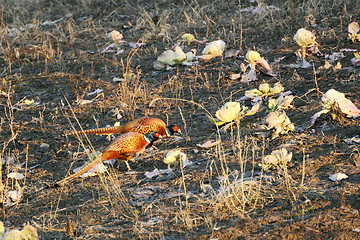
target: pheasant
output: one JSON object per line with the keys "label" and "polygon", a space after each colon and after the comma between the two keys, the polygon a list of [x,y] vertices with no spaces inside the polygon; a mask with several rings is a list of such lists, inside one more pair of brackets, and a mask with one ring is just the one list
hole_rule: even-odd
{"label": "pheasant", "polygon": [[144,134],[150,132],[158,132],[162,138],[170,136],[177,132],[180,132],[180,128],[176,125],[171,125],[167,126],[163,120],[157,118],[147,117],[141,117],[143,118],[136,119],[125,124],[120,126],[108,127],[78,131],[70,132],[65,135],[86,134],[109,134],[118,133],[135,132]]}
{"label": "pheasant", "polygon": [[133,158],[136,154],[140,153],[145,150],[145,148],[160,138],[162,138],[160,134],[156,132],[150,132],[144,135],[144,134],[133,132],[129,132],[123,134],[118,137],[106,148],[102,154],[93,161],[77,172],[57,182],[55,185],[61,186],[72,180],[77,177],[85,173],[100,163],[107,160],[114,159],[125,161],[129,169],[130,169],[127,161]]}

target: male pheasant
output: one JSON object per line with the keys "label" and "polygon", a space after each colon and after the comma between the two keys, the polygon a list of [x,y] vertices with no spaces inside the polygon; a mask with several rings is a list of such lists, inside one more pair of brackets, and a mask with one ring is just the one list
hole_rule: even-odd
{"label": "male pheasant", "polygon": [[143,118],[136,119],[125,124],[120,126],[108,127],[78,131],[70,132],[65,135],[86,134],[111,134],[118,133],[135,132],[143,134],[150,132],[158,132],[162,138],[172,135],[177,132],[180,132],[180,128],[176,125],[171,125],[167,126],[163,120],[157,118],[147,117],[141,117]]}
{"label": "male pheasant", "polygon": [[127,161],[133,158],[135,154],[140,153],[145,150],[145,148],[161,137],[160,133],[154,132],[150,132],[144,135],[144,134],[133,132],[129,132],[123,134],[118,137],[106,148],[102,154],[93,161],[77,172],[67,177],[62,180],[57,182],[56,185],[59,186],[63,185],[77,177],[85,173],[94,167],[98,164],[104,161],[112,159],[116,159],[124,161]]}

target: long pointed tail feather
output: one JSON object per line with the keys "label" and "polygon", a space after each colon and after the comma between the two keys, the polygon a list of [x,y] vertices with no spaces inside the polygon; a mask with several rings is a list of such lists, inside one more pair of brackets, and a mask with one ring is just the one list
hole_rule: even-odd
{"label": "long pointed tail feather", "polygon": [[120,126],[114,126],[112,127],[107,127],[94,129],[90,129],[81,131],[75,131],[64,134],[67,136],[71,135],[84,134],[107,134],[122,133],[122,127]]}
{"label": "long pointed tail feather", "polygon": [[98,164],[99,164],[103,161],[103,157],[101,156],[99,156],[93,161],[77,172],[55,183],[57,184],[55,185],[62,186],[74,179],[81,175],[85,173],[94,167]]}

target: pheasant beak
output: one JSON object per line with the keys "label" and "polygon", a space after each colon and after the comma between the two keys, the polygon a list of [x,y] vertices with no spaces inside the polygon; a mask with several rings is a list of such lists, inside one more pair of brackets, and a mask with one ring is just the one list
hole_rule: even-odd
{"label": "pheasant beak", "polygon": [[182,136],[183,136],[183,134],[181,130],[182,129],[178,129],[177,132],[178,133]]}

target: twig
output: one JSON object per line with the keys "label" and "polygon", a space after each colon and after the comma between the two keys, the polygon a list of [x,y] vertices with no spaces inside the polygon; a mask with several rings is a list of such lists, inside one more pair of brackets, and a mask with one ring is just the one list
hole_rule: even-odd
{"label": "twig", "polygon": [[181,109],[180,106],[178,106],[179,112],[181,116],[184,126],[184,129],[186,140],[189,141],[191,140],[190,136],[188,134],[186,121],[183,114]]}

